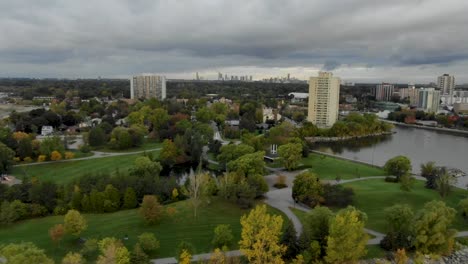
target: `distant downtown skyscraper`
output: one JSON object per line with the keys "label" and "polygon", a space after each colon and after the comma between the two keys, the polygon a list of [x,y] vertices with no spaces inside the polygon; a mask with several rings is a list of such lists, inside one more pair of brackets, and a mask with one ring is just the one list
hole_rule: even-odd
{"label": "distant downtown skyscraper", "polygon": [[131,85],[131,99],[143,99],[156,98],[163,101],[166,97],[166,80],[164,76],[149,74],[134,76],[130,79]]}
{"label": "distant downtown skyscraper", "polygon": [[376,86],[375,95],[377,101],[391,101],[392,96],[394,92],[394,85],[386,83],[381,83],[383,84],[379,84]]}
{"label": "distant downtown skyscraper", "polygon": [[438,87],[440,90],[441,94],[446,95],[452,95],[455,87],[455,80],[454,76],[450,76],[449,74],[443,74],[443,75],[438,77],[437,82]]}
{"label": "distant downtown skyscraper", "polygon": [[308,115],[307,120],[321,128],[331,127],[337,121],[338,117],[339,100],[340,80],[338,77],[333,77],[333,74],[329,72],[319,72],[318,77],[311,77],[309,83],[309,94]]}

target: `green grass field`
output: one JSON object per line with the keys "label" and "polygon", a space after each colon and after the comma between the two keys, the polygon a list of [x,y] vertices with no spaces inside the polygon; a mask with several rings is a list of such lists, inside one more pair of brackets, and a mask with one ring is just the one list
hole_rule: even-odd
{"label": "green grass field", "polygon": [[[232,244],[231,249],[237,249],[241,230],[240,217],[249,211],[240,209],[234,204],[214,199],[210,204],[200,208],[198,213],[198,217],[194,219],[193,212],[187,201],[184,201],[165,206],[177,208],[177,214],[173,217],[164,219],[159,225],[153,226],[146,225],[138,214],[137,209],[105,214],[85,214],[88,224],[88,229],[80,235],[85,238],[100,238],[111,236],[121,239],[128,235],[128,239],[124,243],[130,251],[136,242],[138,235],[144,232],[151,232],[155,234],[161,245],[156,255],[151,257],[156,258],[173,256],[179,243],[185,241],[192,243],[196,249],[196,253],[206,253],[212,251],[211,241],[213,237],[213,230],[219,224],[230,224],[236,242]],[[26,241],[30,241],[46,251],[48,255],[59,261],[68,251],[79,251],[81,247],[73,237],[66,235],[59,247],[54,245],[48,235],[49,228],[58,223],[63,223],[63,216],[52,216],[43,218],[28,220],[17,223],[9,227],[0,229],[0,244]],[[287,218],[275,209],[269,207],[269,212],[282,215],[286,222]]]}
{"label": "green grass field", "polygon": [[301,160],[302,166],[300,166],[300,169],[309,168],[310,171],[316,173],[322,179],[334,179],[338,176],[342,179],[348,179],[360,177],[375,176],[382,176],[386,174],[382,169],[353,162],[339,159],[327,156],[318,155],[318,154],[311,153],[308,157]]}
{"label": "green grass field", "polygon": [[[24,177],[36,177],[41,180],[46,181],[52,181],[59,184],[68,183],[86,173],[91,173],[104,171],[113,172],[117,169],[123,171],[133,166],[135,159],[144,154],[132,154],[130,155],[126,155],[100,158],[85,160],[73,161],[27,166],[13,167],[11,174],[20,179]],[[160,151],[152,151],[153,155],[158,155]]]}
{"label": "green grass field", "polygon": [[123,150],[120,150],[112,149],[107,146],[98,147],[93,149],[93,150],[97,151],[115,153],[124,153],[141,151],[159,148],[162,148],[162,143],[158,142],[150,141],[146,141],[142,146],[138,147],[131,148]]}
{"label": "green grass field", "polygon": [[[386,223],[383,210],[387,207],[400,203],[404,203],[408,204],[416,211],[422,208],[426,202],[434,200],[442,200],[436,191],[425,188],[423,181],[417,181],[412,192],[407,193],[400,190],[400,185],[396,183],[388,183],[381,179],[371,179],[369,180],[361,181],[345,184],[345,185],[353,188],[355,192],[354,202],[354,206],[367,213],[368,221],[367,227],[380,232],[385,232]],[[459,200],[468,197],[468,191],[456,188],[454,188],[452,192],[444,201],[448,206],[457,209]],[[453,225],[457,230],[468,230],[468,221],[464,220],[460,214],[457,215]]]}

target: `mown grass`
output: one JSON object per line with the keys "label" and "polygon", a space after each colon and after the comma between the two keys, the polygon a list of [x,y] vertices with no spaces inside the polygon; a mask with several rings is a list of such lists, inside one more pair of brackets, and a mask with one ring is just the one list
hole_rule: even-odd
{"label": "mown grass", "polygon": [[338,177],[342,179],[349,179],[361,177],[376,176],[381,176],[386,175],[385,170],[375,167],[340,159],[323,155],[319,155],[314,153],[310,153],[308,157],[301,160],[301,164],[300,169],[308,168],[312,172],[316,173],[321,179],[330,179],[334,180]]}
{"label": "mown grass", "polygon": [[148,140],[146,140],[146,141],[142,146],[121,150],[119,150],[113,149],[106,145],[104,146],[93,148],[94,151],[106,152],[115,153],[124,153],[142,151],[154,149],[158,148],[162,148],[162,143],[160,142],[156,142]]}
{"label": "mown grass", "polygon": [[[404,192],[400,190],[400,184],[396,183],[390,183],[386,182],[382,179],[370,179],[368,180],[360,181],[344,184],[346,186],[353,188],[355,195],[353,205],[367,214],[368,218],[367,227],[374,230],[385,233],[387,224],[384,213],[384,209],[396,204],[409,204],[414,211],[423,208],[424,204],[433,200],[441,200],[454,209],[458,209],[458,204],[460,200],[468,197],[468,191],[456,188],[453,189],[449,196],[444,199],[435,191],[424,187],[424,181],[416,181],[414,188],[411,192]],[[459,230],[468,230],[468,222],[462,217],[460,213],[457,213],[453,227]]]}
{"label": "mown grass", "polygon": [[[151,258],[169,257],[174,256],[178,245],[182,241],[189,242],[194,245],[196,253],[206,253],[214,250],[211,244],[214,228],[220,224],[229,224],[233,230],[234,242],[229,249],[237,249],[241,231],[240,217],[250,211],[241,209],[235,204],[215,199],[208,205],[204,206],[199,209],[197,218],[194,217],[192,208],[187,201],[183,201],[164,206],[165,208],[172,207],[177,210],[176,216],[164,218],[159,225],[150,226],[145,223],[138,213],[137,209],[120,211],[115,213],[101,214],[86,214],[85,217],[88,223],[88,228],[80,236],[87,239],[96,238],[98,239],[111,236],[121,239],[128,236],[128,240],[123,241],[130,251],[138,240],[137,236],[144,232],[153,232],[160,242],[160,248]],[[74,237],[67,235],[59,245],[55,245],[48,236],[48,229],[57,223],[63,223],[63,216],[53,216],[36,219],[27,220],[0,229],[0,243],[15,243],[23,241],[29,241],[44,249],[48,255],[59,261],[68,251],[79,251],[82,246]],[[289,221],[282,213],[271,207],[267,207],[270,213],[282,215],[284,220]]]}
{"label": "mown grass", "polygon": [[[126,155],[108,157],[74,161],[73,160],[65,162],[51,163],[37,165],[13,167],[11,174],[19,179],[26,177],[30,178],[35,177],[43,181],[51,181],[60,184],[68,183],[81,176],[86,173],[108,172],[111,173],[115,172],[117,169],[123,171],[133,166],[135,159],[144,154],[132,154]],[[148,152],[154,155],[159,155],[159,150]]]}

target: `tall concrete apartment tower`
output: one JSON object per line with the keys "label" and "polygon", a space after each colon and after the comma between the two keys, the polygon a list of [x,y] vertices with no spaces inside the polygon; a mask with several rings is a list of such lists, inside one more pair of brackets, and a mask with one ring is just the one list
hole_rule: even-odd
{"label": "tall concrete apartment tower", "polygon": [[164,76],[148,74],[142,75],[134,76],[130,79],[131,87],[131,99],[141,99],[156,98],[163,101],[166,97],[166,79]]}
{"label": "tall concrete apartment tower", "polygon": [[454,76],[450,76],[449,74],[443,74],[443,75],[438,77],[437,82],[438,87],[441,91],[440,90],[441,94],[446,95],[453,95],[454,90],[455,86],[455,80]]}
{"label": "tall concrete apartment tower", "polygon": [[336,122],[338,118],[340,81],[339,77],[333,77],[332,72],[319,72],[318,77],[311,77],[309,81],[309,94],[308,115],[307,119],[318,127],[323,128],[331,127]]}

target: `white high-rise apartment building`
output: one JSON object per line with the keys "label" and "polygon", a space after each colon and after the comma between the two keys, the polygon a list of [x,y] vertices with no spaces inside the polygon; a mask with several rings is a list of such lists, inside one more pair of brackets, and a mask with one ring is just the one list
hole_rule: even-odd
{"label": "white high-rise apartment building", "polygon": [[440,92],[435,90],[434,88],[426,88],[424,89],[420,89],[419,92],[419,98],[418,107],[426,112],[428,112],[437,113],[439,109],[440,103]]}
{"label": "white high-rise apartment building", "polygon": [[379,101],[391,101],[394,91],[394,85],[386,83],[382,83],[377,85],[375,91],[376,100]]}
{"label": "white high-rise apartment building", "polygon": [[134,76],[130,79],[131,87],[131,99],[143,99],[156,98],[163,101],[166,97],[166,79],[164,76],[149,74]]}
{"label": "white high-rise apartment building", "polygon": [[438,87],[441,91],[441,94],[446,95],[452,95],[454,91],[455,85],[455,80],[454,76],[450,76],[449,74],[443,74],[443,75],[438,77],[437,82]]}
{"label": "white high-rise apartment building", "polygon": [[334,77],[332,73],[328,72],[319,72],[318,77],[311,77],[309,83],[309,94],[308,115],[307,120],[321,128],[331,127],[338,119],[340,83],[341,83],[340,78]]}

